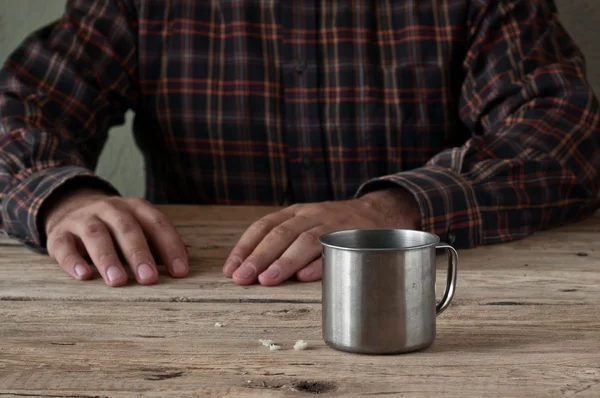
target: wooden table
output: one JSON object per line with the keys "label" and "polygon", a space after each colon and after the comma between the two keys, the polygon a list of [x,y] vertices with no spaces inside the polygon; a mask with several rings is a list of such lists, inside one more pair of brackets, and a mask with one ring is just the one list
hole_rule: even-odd
{"label": "wooden table", "polygon": [[[329,397],[428,397],[493,397],[600,396],[600,220],[598,216],[577,224],[537,234],[521,241],[460,252],[459,280],[455,301],[438,319],[437,341],[429,349],[417,353],[393,356],[363,356],[335,351],[322,342],[320,323],[320,283],[301,284],[293,281],[278,287],[239,287],[221,275],[221,266],[230,248],[250,222],[273,209],[230,207],[163,207],[190,247],[192,271],[188,279],[175,280],[163,275],[158,285],[147,287],[133,285],[121,288],[108,288],[99,278],[86,282],[73,281],[46,257],[5,241],[0,248],[0,397],[299,397],[317,394]],[[273,352],[261,345],[258,339],[273,339],[284,348]],[[309,350],[295,351],[292,344],[300,338],[309,342]],[[445,259],[440,257],[439,272],[443,273]],[[445,273],[437,278],[441,290]]]}

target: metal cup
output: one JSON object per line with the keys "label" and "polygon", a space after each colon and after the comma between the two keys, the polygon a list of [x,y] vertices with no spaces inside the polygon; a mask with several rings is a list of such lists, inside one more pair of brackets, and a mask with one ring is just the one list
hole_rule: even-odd
{"label": "metal cup", "polygon": [[[436,317],[448,307],[454,295],[457,274],[458,254],[452,246],[440,244],[438,235],[419,231],[395,229],[358,229],[338,231],[321,235],[319,241],[323,247],[322,304],[322,331],[325,342],[333,348],[344,351],[367,354],[394,354],[424,349],[434,342],[436,334]],[[436,303],[436,249],[446,249],[448,254],[448,275],[444,293],[440,301]]]}

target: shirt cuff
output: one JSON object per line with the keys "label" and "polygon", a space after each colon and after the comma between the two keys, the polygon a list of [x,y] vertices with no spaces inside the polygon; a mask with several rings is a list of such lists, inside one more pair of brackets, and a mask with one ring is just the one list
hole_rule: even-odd
{"label": "shirt cuff", "polygon": [[39,170],[34,172],[25,178],[18,181],[5,195],[1,212],[6,235],[21,242],[34,251],[46,254],[46,244],[45,237],[38,228],[38,217],[39,211],[45,200],[57,189],[66,183],[78,179],[77,183],[84,187],[98,187],[119,196],[117,189],[108,182],[84,167],[70,165]]}
{"label": "shirt cuff", "polygon": [[365,182],[359,188],[355,196],[358,197],[391,184],[404,188],[414,196],[420,208],[422,225],[422,230],[438,235],[442,241],[450,244],[457,248],[469,248],[482,244],[482,220],[479,208],[472,185],[461,175],[449,169],[436,166],[427,166],[390,175],[375,178]]}

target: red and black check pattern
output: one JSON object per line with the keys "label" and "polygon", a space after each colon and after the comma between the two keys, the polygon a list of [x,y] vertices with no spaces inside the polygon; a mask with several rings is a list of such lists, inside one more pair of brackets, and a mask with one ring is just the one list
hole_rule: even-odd
{"label": "red and black check pattern", "polygon": [[37,247],[45,245],[36,226],[38,210],[46,197],[65,181],[75,178],[111,187],[92,173],[110,127],[123,121],[123,113],[132,108],[136,113],[135,135],[146,160],[148,199],[155,203],[277,204],[345,199],[394,182],[413,192],[420,205],[423,227],[460,247],[518,239],[536,230],[581,218],[599,205],[600,109],[584,76],[584,58],[558,22],[555,7],[550,0],[497,1],[493,0],[283,0],[70,0],[63,18],[33,34],[10,56],[0,74],[0,225],[12,236]]}

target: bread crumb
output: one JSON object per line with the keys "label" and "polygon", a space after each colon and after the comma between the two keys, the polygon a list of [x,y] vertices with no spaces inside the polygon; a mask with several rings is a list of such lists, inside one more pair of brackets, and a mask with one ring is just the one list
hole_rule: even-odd
{"label": "bread crumb", "polygon": [[214,326],[217,327],[223,327],[224,325],[224,324],[220,322],[216,322]]}
{"label": "bread crumb", "polygon": [[302,340],[299,340],[295,342],[294,347],[295,350],[304,350],[308,347],[308,343],[306,341]]}
{"label": "bread crumb", "polygon": [[265,339],[259,339],[259,341],[263,346],[268,347],[273,344],[274,344],[274,342],[273,340]]}
{"label": "bread crumb", "polygon": [[263,346],[268,347],[271,351],[280,350],[282,346],[275,344],[276,343],[272,340],[268,339],[259,339],[259,341]]}

